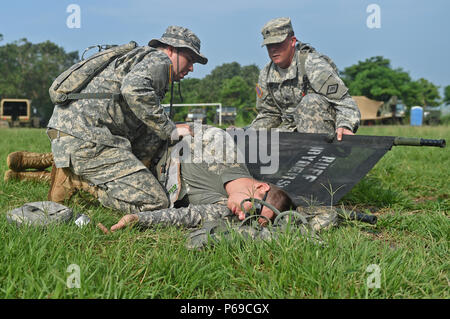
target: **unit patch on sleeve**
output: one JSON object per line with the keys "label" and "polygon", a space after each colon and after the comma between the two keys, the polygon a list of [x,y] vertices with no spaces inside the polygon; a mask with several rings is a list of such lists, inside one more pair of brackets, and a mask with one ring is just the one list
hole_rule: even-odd
{"label": "unit patch on sleeve", "polygon": [[258,98],[262,98],[263,94],[263,92],[259,84],[256,84],[255,91],[256,89],[256,93],[258,97]]}
{"label": "unit patch on sleeve", "polygon": [[331,84],[333,85],[329,85],[327,89],[327,95],[336,93],[338,90],[338,84]]}

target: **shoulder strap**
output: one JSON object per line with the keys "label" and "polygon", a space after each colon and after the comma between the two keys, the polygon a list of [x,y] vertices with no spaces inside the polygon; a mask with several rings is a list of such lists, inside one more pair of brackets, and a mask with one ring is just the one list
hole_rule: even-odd
{"label": "shoulder strap", "polygon": [[67,96],[67,100],[90,99],[110,99],[116,101],[120,99],[121,94],[119,93],[71,93],[66,95]]}
{"label": "shoulder strap", "polygon": [[305,66],[306,60],[308,53],[308,51],[303,51],[303,50],[299,52],[299,58],[298,64],[300,68],[300,71],[303,76],[302,83],[302,96],[305,96],[307,93],[308,88],[309,80],[307,76]]}
{"label": "shoulder strap", "polygon": [[[283,113],[282,109],[276,100],[274,96],[270,86],[268,82],[267,85],[267,89],[271,97],[274,102],[276,107],[277,107],[280,112],[281,115],[283,115]],[[268,67],[267,71],[266,78],[268,78],[270,71],[273,65],[273,61],[270,61],[269,67]]]}

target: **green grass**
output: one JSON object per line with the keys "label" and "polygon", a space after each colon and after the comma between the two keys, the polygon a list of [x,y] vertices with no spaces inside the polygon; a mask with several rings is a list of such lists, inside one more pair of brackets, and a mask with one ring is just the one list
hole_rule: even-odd
{"label": "green grass", "polygon": [[[201,251],[188,251],[184,245],[188,231],[174,227],[146,230],[131,228],[105,236],[95,225],[100,222],[109,227],[121,217],[118,213],[101,207],[87,194],[77,195],[67,204],[77,212],[89,215],[92,220],[90,225],[80,229],[72,223],[43,229],[15,226],[7,223],[4,212],[29,202],[46,200],[48,184],[33,182],[0,182],[0,232],[3,243],[0,247],[0,297],[5,298],[449,298],[449,278],[450,192],[449,183],[450,149],[408,147],[398,146],[389,151],[361,182],[341,200],[342,204],[372,212],[379,217],[377,226],[353,222],[320,233],[327,245],[319,246],[295,234],[287,234],[272,242],[223,242]],[[6,158],[8,153],[19,150],[46,152],[51,150],[44,130],[28,129],[0,129],[0,175],[7,171]],[[450,139],[450,126],[440,126],[413,128],[406,126],[361,127],[357,134],[407,136]],[[68,288],[66,282],[71,273],[66,271],[71,264],[78,264],[81,274],[81,288]],[[368,288],[367,280],[370,275],[366,270],[371,263],[380,267],[380,288]]]}

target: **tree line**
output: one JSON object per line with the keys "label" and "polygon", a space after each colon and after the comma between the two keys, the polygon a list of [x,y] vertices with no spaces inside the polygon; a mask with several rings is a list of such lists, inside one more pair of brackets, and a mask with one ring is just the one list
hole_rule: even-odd
{"label": "tree line", "polygon": [[[79,57],[78,52],[71,52],[67,53],[63,48],[49,41],[33,44],[24,38],[14,42],[0,46],[0,98],[22,98],[31,99],[33,105],[41,116],[48,120],[52,113],[53,107],[48,94],[48,89],[55,78],[67,68],[79,61]],[[3,36],[0,33],[0,42]]]}
{"label": "tree line", "polygon": [[[0,45],[0,98],[27,98],[33,100],[33,105],[44,119],[48,120],[52,114],[53,106],[48,95],[48,89],[55,78],[62,72],[80,59],[78,52],[67,52],[61,47],[49,41],[33,44],[24,38],[14,42]],[[363,95],[375,100],[386,101],[393,95],[399,96],[408,107],[418,105],[423,106],[427,105],[434,106],[443,103],[450,104],[450,85],[445,87],[443,99],[439,93],[439,87],[424,78],[413,80],[406,71],[400,68],[393,69],[389,59],[379,56],[375,56],[355,64],[340,71],[340,75],[349,89],[351,96]],[[194,78],[188,78],[175,85],[174,90],[173,103],[220,103],[224,106],[231,106],[237,109],[236,125],[247,125],[256,115],[256,97],[255,88],[260,70],[255,64],[243,66],[236,62],[219,65],[202,79]],[[188,108],[175,108],[174,121],[183,121],[189,110]],[[207,108],[207,113],[209,120],[213,120],[215,111]],[[162,102],[168,104],[170,100],[170,92]],[[4,38],[0,33],[0,43]]]}

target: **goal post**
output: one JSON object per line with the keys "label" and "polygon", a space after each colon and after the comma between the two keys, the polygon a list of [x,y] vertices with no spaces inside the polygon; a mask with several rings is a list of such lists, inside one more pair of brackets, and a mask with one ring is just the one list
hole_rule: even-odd
{"label": "goal post", "polygon": [[[172,104],[173,107],[181,107],[200,106],[207,106],[205,107],[215,106],[219,108],[219,125],[222,125],[222,104],[220,103],[187,103],[185,104]],[[170,104],[162,104],[163,107],[170,107]]]}

